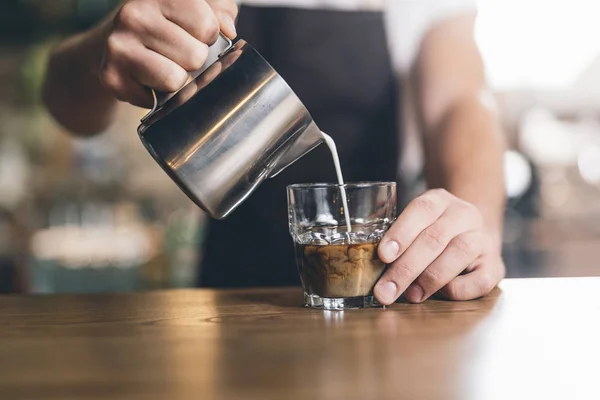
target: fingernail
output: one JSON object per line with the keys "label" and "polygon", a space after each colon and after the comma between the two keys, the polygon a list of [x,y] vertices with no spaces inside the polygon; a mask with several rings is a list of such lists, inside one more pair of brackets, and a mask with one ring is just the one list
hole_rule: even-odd
{"label": "fingernail", "polygon": [[405,292],[405,296],[407,300],[413,303],[419,303],[423,301],[424,292],[420,285],[416,284],[412,284]]}
{"label": "fingernail", "polygon": [[230,15],[222,13],[222,20],[225,25],[234,33],[234,36],[238,35],[237,34],[237,32],[233,18]]}
{"label": "fingernail", "polygon": [[396,300],[397,287],[395,283],[390,281],[377,285],[375,289],[375,296],[382,304],[387,305],[392,303]]}
{"label": "fingernail", "polygon": [[395,240],[390,240],[384,242],[380,244],[379,252],[383,261],[387,263],[394,261],[397,257],[400,249],[399,245]]}

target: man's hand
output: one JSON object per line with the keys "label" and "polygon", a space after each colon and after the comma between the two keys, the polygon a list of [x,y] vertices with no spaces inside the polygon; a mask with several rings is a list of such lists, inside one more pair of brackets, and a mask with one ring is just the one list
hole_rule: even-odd
{"label": "man's hand", "polygon": [[504,138],[495,113],[487,105],[485,70],[475,39],[474,30],[476,14],[472,13],[449,18],[434,25],[424,37],[412,74],[412,81],[417,99],[425,157],[425,170],[429,187],[442,187],[448,190],[435,189],[427,192],[411,202],[383,238],[378,250],[380,258],[390,265],[374,289],[376,297],[382,304],[390,304],[403,294],[408,301],[418,303],[437,293],[451,300],[469,300],[488,294],[506,274],[501,255],[501,238],[505,199],[503,168]]}
{"label": "man's hand", "polygon": [[188,79],[188,73],[201,68],[207,59],[208,47],[216,41],[220,31],[232,39],[236,36],[234,21],[237,15],[237,7],[233,0],[128,0],[115,15],[106,40],[105,52],[100,77],[101,81],[118,99],[138,106],[152,107],[152,99],[147,88],[169,92],[173,92],[181,88]]}
{"label": "man's hand", "polygon": [[442,296],[452,300],[470,300],[486,295],[502,280],[505,274],[505,268],[500,253],[499,233],[486,230],[482,215],[476,207],[441,189],[429,191],[412,201],[397,219],[381,241],[378,252],[381,259],[391,265],[375,287],[375,295],[382,304],[388,305],[392,303],[403,293],[409,302],[420,303],[439,291]]}

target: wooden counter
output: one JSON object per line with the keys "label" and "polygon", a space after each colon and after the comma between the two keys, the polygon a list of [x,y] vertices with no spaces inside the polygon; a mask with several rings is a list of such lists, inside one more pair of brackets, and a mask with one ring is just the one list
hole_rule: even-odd
{"label": "wooden counter", "polygon": [[407,399],[600,399],[600,279],[596,278],[507,280],[491,296],[472,302],[429,301],[421,305],[399,303],[387,309],[329,312],[301,308],[301,292],[299,288],[226,291],[198,290],[169,291],[133,294],[14,296],[0,297],[0,399]]}

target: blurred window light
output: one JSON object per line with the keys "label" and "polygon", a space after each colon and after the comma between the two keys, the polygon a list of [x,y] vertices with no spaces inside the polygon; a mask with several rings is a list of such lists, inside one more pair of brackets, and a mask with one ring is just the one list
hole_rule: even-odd
{"label": "blurred window light", "polygon": [[600,54],[600,25],[597,20],[600,15],[600,0],[478,0],[480,11],[477,23],[477,39],[487,66],[490,83],[494,88],[501,90],[519,89],[525,87],[532,88],[561,89],[573,85],[577,79],[594,61]]}
{"label": "blurred window light", "polygon": [[597,146],[592,146],[580,152],[578,159],[578,168],[581,175],[584,180],[588,183],[594,185],[600,183],[600,148]]}
{"label": "blurred window light", "polygon": [[561,121],[549,110],[539,107],[531,109],[525,113],[522,119],[520,128],[519,147],[535,164],[542,166],[570,166],[576,163],[578,153],[578,149],[570,129],[570,125]]}
{"label": "blurred window light", "polygon": [[523,196],[530,186],[532,181],[532,171],[530,166],[524,156],[517,152],[512,150],[510,150],[505,153],[504,160],[504,170],[506,186],[506,193],[509,198],[514,199]]}

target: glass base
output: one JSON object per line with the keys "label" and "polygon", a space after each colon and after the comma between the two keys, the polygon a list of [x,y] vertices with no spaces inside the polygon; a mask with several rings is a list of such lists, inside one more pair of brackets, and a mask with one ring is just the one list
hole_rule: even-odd
{"label": "glass base", "polygon": [[327,310],[335,310],[340,311],[352,309],[371,308],[386,308],[382,305],[373,296],[365,296],[342,298],[327,298],[312,294],[305,293],[304,292],[305,307]]}

